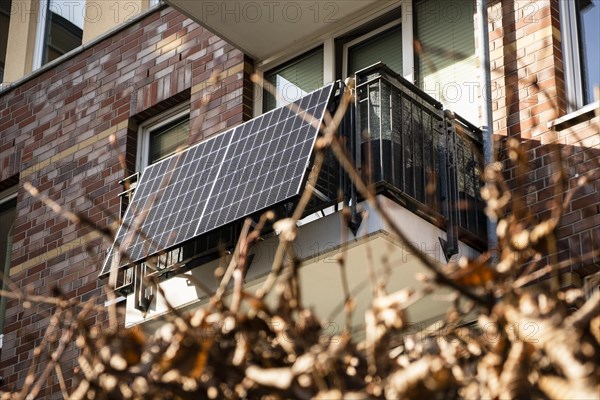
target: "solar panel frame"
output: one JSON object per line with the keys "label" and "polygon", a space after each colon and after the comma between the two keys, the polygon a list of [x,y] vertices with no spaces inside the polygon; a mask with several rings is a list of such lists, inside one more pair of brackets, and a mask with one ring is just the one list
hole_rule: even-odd
{"label": "solar panel frame", "polygon": [[190,240],[298,195],[304,183],[318,132],[333,92],[334,84],[330,84],[308,94],[294,103],[271,111],[240,125],[192,146],[185,150],[149,166],[144,170],[129,206],[99,275],[106,276],[114,266],[113,257],[118,244],[127,249],[128,261],[118,261],[118,268],[141,261],[159,253],[179,246]]}

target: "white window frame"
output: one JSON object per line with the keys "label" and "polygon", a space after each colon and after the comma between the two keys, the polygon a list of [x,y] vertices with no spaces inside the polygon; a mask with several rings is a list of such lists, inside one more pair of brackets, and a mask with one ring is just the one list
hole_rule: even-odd
{"label": "white window frame", "polygon": [[[356,29],[361,27],[394,10],[400,9],[400,18],[386,24],[384,30],[401,23],[402,27],[403,75],[409,82],[414,82],[413,21],[413,0],[401,0],[397,2],[383,4],[381,8],[375,9],[367,19],[362,15],[342,27],[336,27],[335,31],[330,31],[310,42],[305,42],[303,46],[290,52],[286,52],[256,63],[256,73],[261,76],[266,72],[276,68],[295,58],[299,57],[319,46],[323,46],[324,56],[324,85],[336,81],[336,51],[335,40]],[[259,117],[263,112],[263,86],[257,83],[254,87],[254,115]],[[342,70],[346,76],[347,65],[346,54],[344,56]],[[375,34],[372,31],[359,39],[366,40],[365,36]]]}
{"label": "white window frame", "polygon": [[140,172],[144,170],[149,165],[150,137],[153,132],[176,120],[187,116],[189,120],[190,112],[190,106],[189,101],[178,106],[168,110],[152,118],[145,121],[139,125],[138,132],[138,139],[136,163],[136,170]]}
{"label": "white window frame", "polygon": [[575,1],[559,1],[559,7],[563,47],[562,47],[564,60],[563,63],[565,82],[565,88],[567,103],[567,112],[573,112],[578,110],[589,104],[594,104],[593,100],[586,104],[585,99],[582,74],[581,68],[579,68],[581,60],[579,30],[578,23],[577,6]]}
{"label": "white window frame", "polygon": [[50,0],[39,0],[39,7],[37,15],[37,25],[36,30],[34,52],[32,69],[35,70],[39,69],[43,64],[43,55],[45,44],[45,37],[47,21],[48,1]]}

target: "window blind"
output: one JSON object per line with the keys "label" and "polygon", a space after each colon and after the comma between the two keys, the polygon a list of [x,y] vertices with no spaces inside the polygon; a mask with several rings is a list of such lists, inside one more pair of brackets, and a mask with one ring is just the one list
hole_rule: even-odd
{"label": "window blind", "polygon": [[319,48],[283,66],[265,74],[265,80],[274,86],[276,91],[279,95],[281,99],[277,99],[271,94],[265,90],[265,96],[263,104],[263,111],[265,112],[273,109],[293,102],[307,94],[323,86],[324,82],[323,69],[323,49]]}
{"label": "window blind", "polygon": [[445,1],[431,0],[422,0],[415,4],[416,20],[415,38],[421,43],[421,51],[416,54],[416,64],[418,72],[418,83],[421,88],[441,102],[448,108],[475,123],[478,119],[478,86],[478,72],[476,67],[474,33],[474,3],[470,0],[449,0]]}
{"label": "window blind", "polygon": [[187,116],[182,120],[180,119],[158,129],[150,132],[149,164],[154,163],[175,153],[179,146],[185,145],[189,135],[189,117]]}
{"label": "window blind", "polygon": [[348,73],[352,74],[362,69],[381,61],[394,71],[402,75],[402,35],[401,26],[397,26],[383,33],[370,38],[349,48],[348,51]]}

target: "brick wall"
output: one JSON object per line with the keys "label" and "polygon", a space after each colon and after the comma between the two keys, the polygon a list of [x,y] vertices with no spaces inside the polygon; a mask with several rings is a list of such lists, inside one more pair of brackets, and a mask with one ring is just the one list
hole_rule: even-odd
{"label": "brick wall", "polygon": [[[252,63],[241,52],[172,9],[163,7],[31,79],[0,94],[0,189],[17,183],[19,187],[10,278],[16,289],[42,295],[60,292],[66,297],[84,301],[94,297],[102,304],[102,282],[96,278],[107,246],[98,233],[87,227],[71,223],[29,195],[23,186],[27,181],[66,209],[80,213],[99,226],[106,226],[114,222],[119,210],[120,180],[126,176],[119,163],[119,154],[125,154],[129,171],[134,169],[138,123],[149,117],[182,101],[190,101],[193,140],[198,141],[248,119],[251,113],[252,87],[249,78]],[[39,344],[53,310],[50,306],[35,305],[25,310],[20,301],[10,300],[7,305],[4,344],[1,352],[0,373],[5,379],[3,388],[21,388],[32,358],[32,349]],[[63,365],[65,378],[70,386],[77,352],[72,349],[67,352]],[[98,312],[89,319],[92,324],[104,324],[105,316]],[[50,391],[58,392],[57,382],[49,384]],[[116,146],[109,145],[110,135],[116,136]]]}
{"label": "brick wall", "polygon": [[[586,172],[598,170],[600,163],[600,135],[598,126],[599,120],[593,111],[557,125],[556,119],[566,114],[565,88],[562,57],[559,6],[557,0],[502,0],[490,5],[490,44],[493,90],[494,132],[498,135],[501,160],[507,157],[501,152],[506,138],[511,137],[519,139],[528,152],[530,170],[525,177],[519,177],[516,169],[507,167],[506,176],[517,197],[519,186],[524,201],[539,221],[548,218],[555,198],[554,185],[552,178],[553,165],[552,146],[557,146],[561,153],[566,174],[568,188],[572,189]],[[588,253],[600,244],[600,180],[597,175],[589,184],[576,191],[557,231],[559,259],[575,258]],[[574,263],[569,269],[584,274],[599,270],[600,258]],[[517,178],[522,178],[525,183],[521,187]]]}
{"label": "brick wall", "polygon": [[[592,111],[578,118],[572,119],[556,125],[552,133],[551,142],[557,144],[562,150],[563,163],[568,180],[568,190],[574,191],[570,204],[563,217],[561,225],[558,231],[559,247],[562,253],[560,258],[583,256],[592,252],[600,252],[600,118]],[[575,263],[571,269],[583,276],[600,270],[600,255],[591,259]],[[545,153],[542,147],[535,148],[536,158],[542,159],[543,165],[537,172],[536,180],[548,179],[548,173],[546,169],[552,161],[551,155]],[[542,204],[552,196],[548,187],[545,191],[538,191],[536,200]],[[578,181],[585,176],[593,176],[585,186],[578,185]],[[539,215],[547,214],[547,210],[542,209]]]}

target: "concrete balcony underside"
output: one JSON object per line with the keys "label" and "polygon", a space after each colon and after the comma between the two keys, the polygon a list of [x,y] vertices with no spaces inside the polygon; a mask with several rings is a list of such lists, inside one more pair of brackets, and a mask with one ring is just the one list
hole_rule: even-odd
{"label": "concrete balcony underside", "polygon": [[365,17],[375,10],[393,4],[397,4],[399,0],[348,0],[326,1],[271,1],[259,2],[228,0],[209,1],[199,0],[166,0],[165,2],[235,46],[256,60],[264,60],[297,44],[309,41],[333,29],[342,21],[346,22]]}
{"label": "concrete balcony underside", "polygon": [[[426,269],[416,257],[405,250],[405,246],[394,238],[389,227],[376,212],[363,202],[359,208],[365,211],[365,218],[355,237],[342,222],[341,212],[335,212],[332,208],[325,211],[325,215],[299,226],[299,236],[293,247],[302,262],[299,272],[302,286],[302,301],[316,311],[330,329],[340,331],[343,326],[343,308],[344,295],[340,281],[340,270],[335,258],[341,253],[345,254],[349,284],[357,305],[353,326],[359,330],[364,322],[362,316],[372,300],[367,266],[372,263],[380,280],[384,279],[390,292],[408,287],[417,288],[421,285],[415,276],[419,273],[428,273]],[[228,255],[196,268],[160,283],[171,305],[179,309],[192,310],[207,305],[209,295],[192,282],[199,281],[213,290],[218,286],[213,274],[217,266],[228,263]],[[384,196],[379,196],[379,201],[395,222],[425,254],[438,264],[443,263],[444,257],[439,241],[447,233]],[[254,257],[247,272],[245,290],[252,293],[261,287],[269,273],[279,238],[272,234],[251,250]],[[134,306],[134,294],[127,296],[126,327],[140,325],[150,331],[163,322],[162,316],[169,312],[165,299],[157,294],[146,313],[138,310]],[[430,320],[443,314],[449,305],[438,297],[424,297],[409,308],[409,322],[415,324]],[[478,251],[459,241],[459,256],[474,257]],[[389,265],[390,276],[384,277],[384,268]]]}

